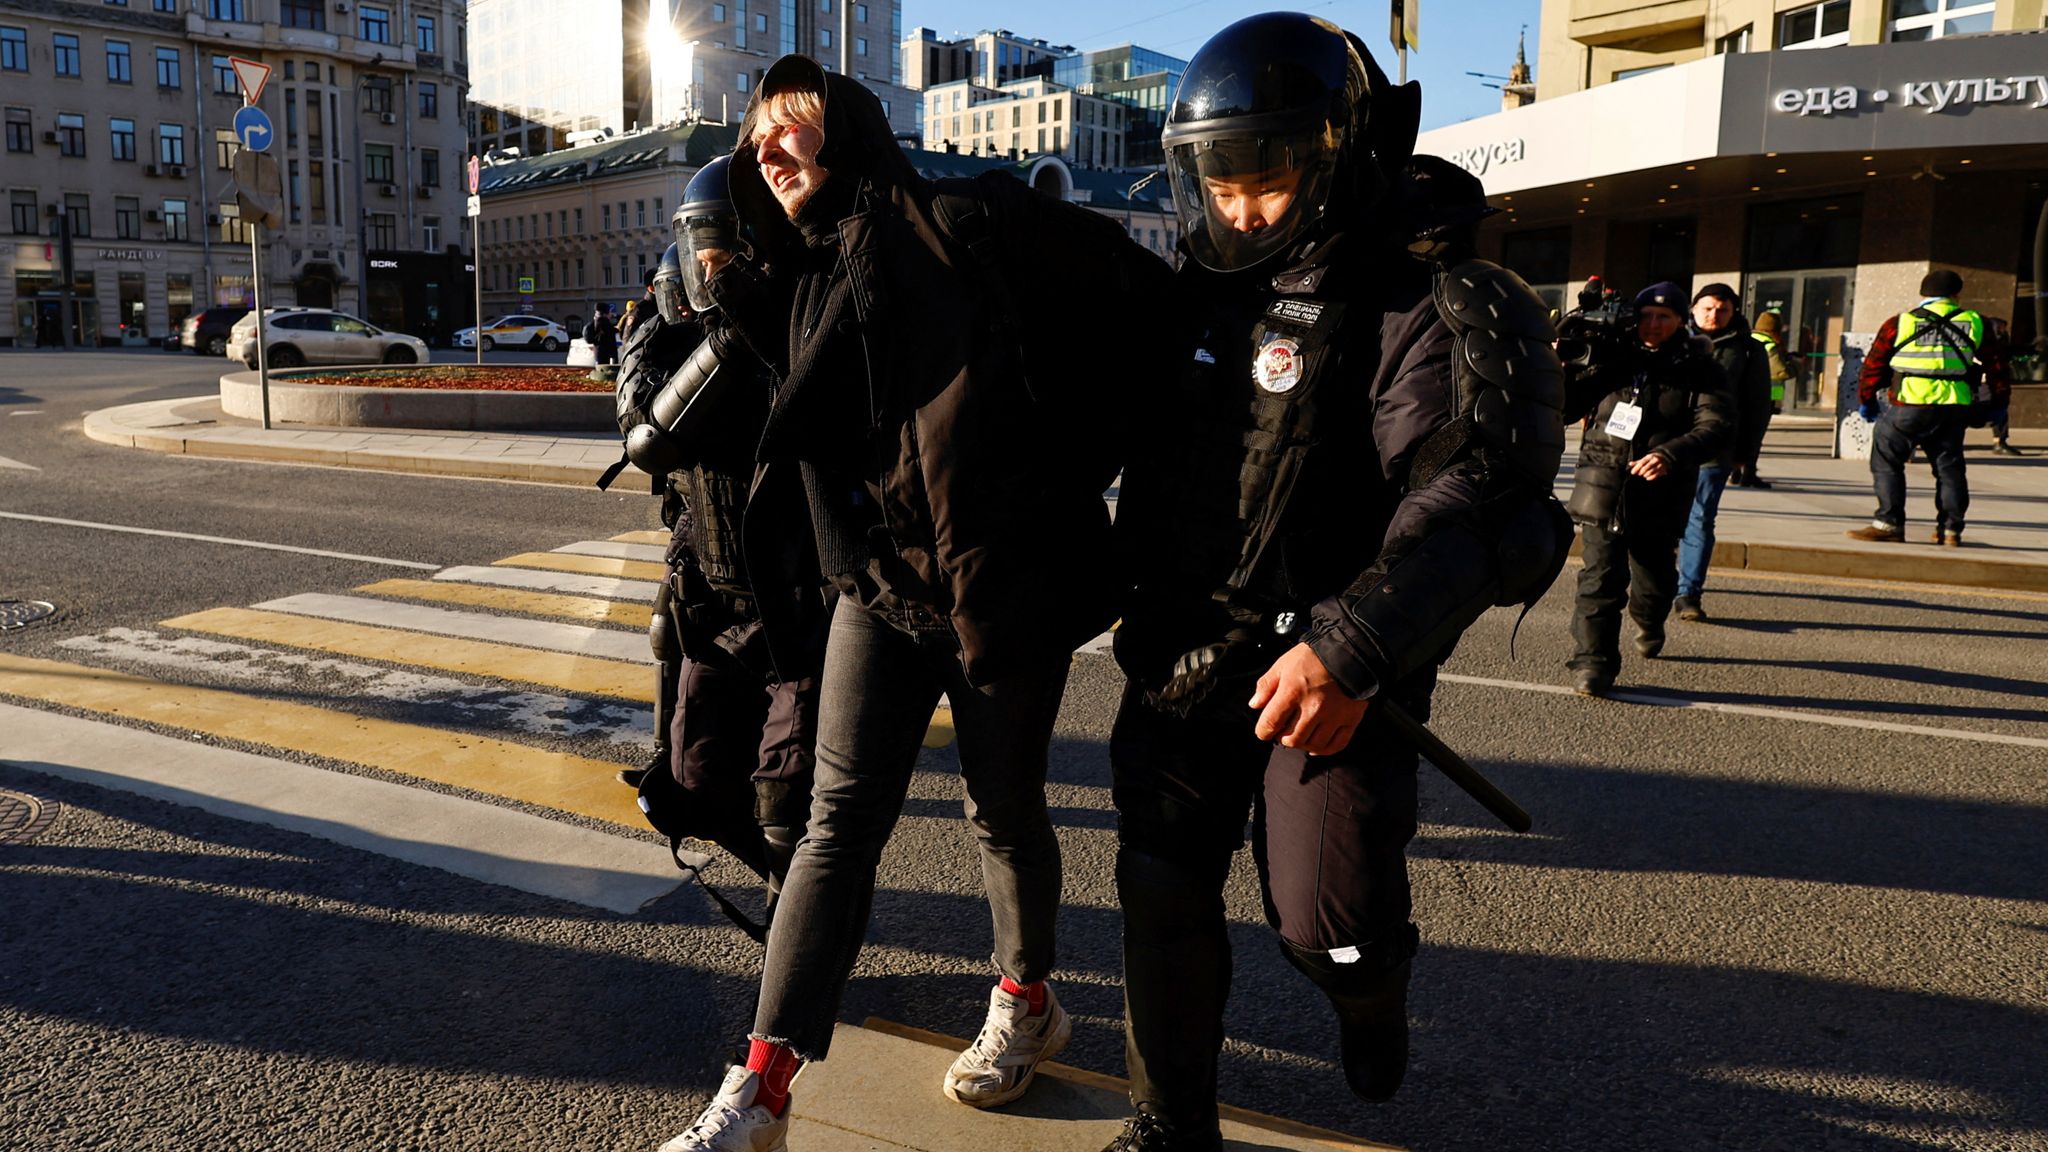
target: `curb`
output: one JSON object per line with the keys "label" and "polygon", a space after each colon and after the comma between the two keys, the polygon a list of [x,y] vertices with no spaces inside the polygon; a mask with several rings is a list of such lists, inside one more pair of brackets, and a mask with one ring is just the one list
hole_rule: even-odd
{"label": "curb", "polygon": [[[2002,560],[1945,553],[1920,554],[1920,546],[1899,543],[1894,554],[1865,549],[1719,539],[1715,544],[1709,570],[1812,576],[1940,585],[1992,590],[2048,593],[2048,565],[2022,560]],[[1581,555],[1582,537],[1575,536],[1570,552],[1572,558]]]}
{"label": "curb", "polygon": [[[195,397],[101,410],[86,414],[80,424],[85,435],[96,442],[169,454],[235,460],[318,465],[378,471],[485,479],[509,480],[577,486],[594,485],[605,469],[604,465],[570,464],[490,457],[465,458],[459,455],[428,455],[400,449],[353,449],[323,448],[313,443],[271,444],[201,435],[180,435],[181,428],[222,428],[210,422],[168,421],[155,426],[125,426],[115,416],[150,407],[167,417],[169,407],[205,399]],[[618,481],[629,484],[628,476],[647,482],[646,474],[629,465]]]}
{"label": "curb", "polygon": [[[612,392],[511,392],[469,389],[411,389],[356,385],[314,385],[298,383],[294,377],[323,374],[333,369],[296,369],[273,374],[269,389],[272,421],[330,428],[492,432],[611,431],[615,400]],[[229,372],[218,380],[222,411],[244,419],[260,420],[264,406],[258,372]],[[360,372],[398,371],[380,367],[353,369]]]}

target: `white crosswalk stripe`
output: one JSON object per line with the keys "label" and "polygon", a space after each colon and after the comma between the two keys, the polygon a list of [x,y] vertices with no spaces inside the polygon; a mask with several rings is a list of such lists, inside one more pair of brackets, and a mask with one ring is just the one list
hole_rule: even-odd
{"label": "white crosswalk stripe", "polygon": [[642,663],[654,663],[647,636],[642,633],[471,611],[460,611],[385,600],[318,593],[305,593],[255,604],[258,609],[479,640]]}
{"label": "white crosswalk stripe", "polygon": [[434,579],[554,592],[628,601],[653,602],[660,585],[651,581],[592,576],[543,570],[486,566],[455,566],[434,573]]}
{"label": "white crosswalk stripe", "polygon": [[584,541],[552,549],[556,553],[594,556],[659,563],[665,561],[666,549],[661,546],[607,540],[603,541]]}

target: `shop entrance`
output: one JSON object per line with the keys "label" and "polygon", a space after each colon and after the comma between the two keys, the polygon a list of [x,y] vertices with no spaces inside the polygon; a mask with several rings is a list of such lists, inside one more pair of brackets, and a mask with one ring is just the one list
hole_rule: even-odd
{"label": "shop entrance", "polygon": [[1746,277],[1745,312],[1752,322],[1767,310],[1780,314],[1783,350],[1796,375],[1788,395],[1798,406],[1834,406],[1834,386],[1839,374],[1840,337],[1845,333],[1853,302],[1855,275],[1853,267],[1776,272]]}

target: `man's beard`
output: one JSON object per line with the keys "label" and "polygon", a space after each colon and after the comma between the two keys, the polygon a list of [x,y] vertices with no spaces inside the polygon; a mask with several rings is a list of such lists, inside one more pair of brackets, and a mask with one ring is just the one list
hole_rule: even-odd
{"label": "man's beard", "polygon": [[814,179],[804,177],[804,185],[796,190],[791,199],[785,200],[778,194],[777,200],[784,208],[786,217],[794,221],[804,207],[817,193],[825,181],[828,174],[820,170]]}

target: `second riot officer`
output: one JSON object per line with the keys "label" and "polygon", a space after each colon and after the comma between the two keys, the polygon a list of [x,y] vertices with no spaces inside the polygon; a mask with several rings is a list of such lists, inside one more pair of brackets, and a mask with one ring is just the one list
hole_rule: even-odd
{"label": "second riot officer", "polygon": [[1439,164],[1407,172],[1419,114],[1419,88],[1392,85],[1358,40],[1320,18],[1272,13],[1231,24],[1195,54],[1175,98],[1163,136],[1187,260],[1177,278],[1177,300],[1195,329],[1122,483],[1117,529],[1136,577],[1115,648],[1129,679],[1110,745],[1120,832],[1116,876],[1125,922],[1126,1048],[1136,1114],[1110,1148],[1126,1152],[1219,1148],[1217,1078],[1232,960],[1221,891],[1249,813],[1267,915],[1285,958],[1327,996],[1339,1020],[1343,1073],[1358,1096],[1379,1100],[1394,1094],[1407,1064],[1406,988],[1417,944],[1404,851],[1415,831],[1417,754],[1383,717],[1383,701],[1426,716],[1439,662],[1486,608],[1540,597],[1562,565],[1570,530],[1549,491],[1562,451],[1563,381],[1544,304],[1514,275],[1405,226],[1418,200],[1460,187]]}

